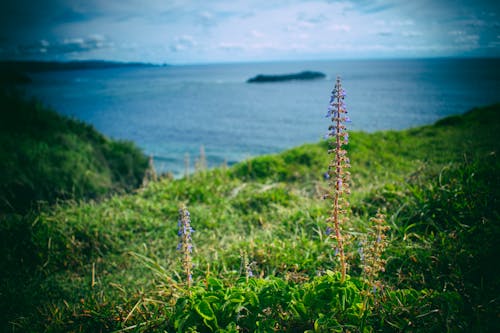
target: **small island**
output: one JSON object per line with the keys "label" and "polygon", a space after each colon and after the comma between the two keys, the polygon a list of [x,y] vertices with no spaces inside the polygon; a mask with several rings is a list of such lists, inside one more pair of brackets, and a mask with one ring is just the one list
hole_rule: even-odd
{"label": "small island", "polygon": [[326,76],[324,73],[312,71],[303,71],[299,73],[277,75],[266,75],[260,74],[254,77],[247,80],[247,83],[258,83],[273,82],[277,82],[295,80],[311,80],[325,78]]}

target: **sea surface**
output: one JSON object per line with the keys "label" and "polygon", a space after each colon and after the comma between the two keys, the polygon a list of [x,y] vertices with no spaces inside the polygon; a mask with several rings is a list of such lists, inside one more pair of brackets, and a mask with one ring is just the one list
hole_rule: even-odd
{"label": "sea surface", "polygon": [[[278,152],[304,143],[320,141],[327,130],[329,120],[325,117],[331,92],[337,75],[341,75],[343,86],[347,92],[346,101],[352,122],[348,129],[372,132],[380,130],[401,129],[432,123],[445,116],[462,113],[474,107],[500,102],[500,59],[423,59],[419,60],[355,60],[196,65],[122,68],[49,72],[32,74],[33,83],[26,87],[27,93],[37,97],[57,111],[89,123],[109,137],[135,141],[148,155],[153,155],[157,170],[180,176],[184,173],[186,156],[189,156],[191,169],[203,148],[210,168],[225,163],[229,165],[253,156]],[[247,79],[258,74],[282,74],[299,72],[304,70],[320,71],[326,74],[328,78],[311,81],[294,81],[274,83],[246,83]]]}

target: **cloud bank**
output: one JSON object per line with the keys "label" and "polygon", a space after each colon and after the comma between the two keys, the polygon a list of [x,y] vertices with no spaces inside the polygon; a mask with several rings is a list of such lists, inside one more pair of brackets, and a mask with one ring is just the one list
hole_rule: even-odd
{"label": "cloud bank", "polygon": [[225,0],[203,1],[193,0],[173,1],[151,0],[147,1],[125,0],[118,2],[67,0],[49,0],[42,4],[27,0],[4,0],[0,5],[0,58],[31,59],[107,59],[111,60],[180,63],[309,59],[413,57],[462,56],[500,56],[500,4],[485,0],[452,0],[407,2],[392,0],[347,0],[233,1]]}

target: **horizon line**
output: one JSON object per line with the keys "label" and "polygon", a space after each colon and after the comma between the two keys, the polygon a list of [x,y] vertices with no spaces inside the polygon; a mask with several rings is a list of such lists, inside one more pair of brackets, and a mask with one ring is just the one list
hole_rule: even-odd
{"label": "horizon line", "polygon": [[0,59],[0,63],[55,63],[59,64],[84,63],[104,63],[130,65],[143,65],[159,67],[164,66],[179,66],[204,65],[246,64],[271,63],[286,62],[284,63],[300,62],[319,62],[342,61],[379,61],[402,60],[418,60],[461,59],[475,59],[480,60],[500,59],[500,56],[489,56],[485,55],[481,56],[462,56],[452,55],[450,56],[406,56],[384,57],[346,57],[313,59],[309,58],[299,59],[281,59],[245,60],[238,61],[228,60],[223,61],[217,60],[213,61],[175,62],[161,62],[132,60],[134,61],[103,59],[68,59],[64,60],[54,59]]}

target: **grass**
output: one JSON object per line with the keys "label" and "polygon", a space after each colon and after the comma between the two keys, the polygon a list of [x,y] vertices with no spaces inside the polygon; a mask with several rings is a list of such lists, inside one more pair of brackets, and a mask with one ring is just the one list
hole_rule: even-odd
{"label": "grass", "polygon": [[[352,212],[346,230],[355,238],[369,231],[368,220],[380,209],[384,210],[390,227],[386,271],[381,277],[386,289],[373,297],[360,275],[362,268],[357,254],[358,244],[353,241],[346,249],[352,258],[349,278],[343,284],[339,281],[337,261],[325,232],[328,204],[320,199],[327,184],[322,178],[328,164],[327,144],[323,142],[301,146],[279,154],[254,158],[231,167],[199,172],[186,179],[161,179],[134,193],[115,195],[100,201],[62,201],[41,212],[24,215],[6,215],[2,224],[2,259],[1,310],[5,331],[154,331],[245,332],[250,331],[325,332],[337,330],[364,331],[463,331],[492,332],[499,328],[499,268],[495,263],[498,256],[500,167],[497,154],[500,140],[500,104],[472,110],[463,115],[446,118],[433,125],[403,131],[351,132],[348,149],[352,167]],[[180,256],[176,250],[178,207],[184,204],[188,207],[194,232],[194,285],[188,293],[184,286]],[[246,280],[243,252],[255,277]],[[363,309],[363,301],[372,306]]]}
{"label": "grass", "polygon": [[99,133],[91,126],[79,121],[65,117],[43,106],[39,101],[26,99],[20,92],[0,87],[0,172],[0,214],[16,212],[24,213],[36,207],[36,202],[45,201],[50,204],[63,199],[99,198],[114,192],[130,191],[139,187],[148,164],[147,157],[131,142],[111,140]]}

